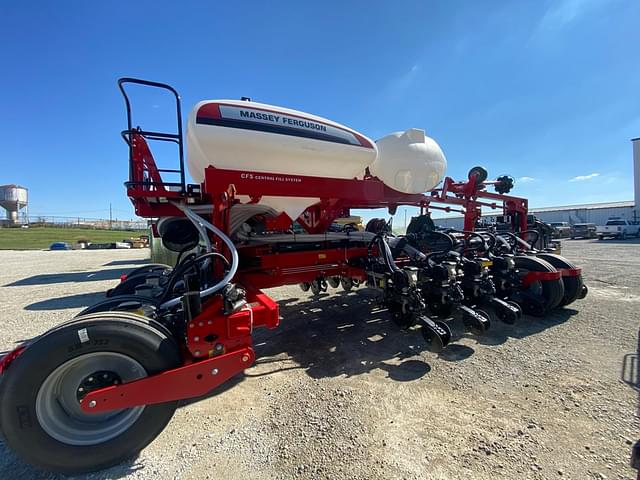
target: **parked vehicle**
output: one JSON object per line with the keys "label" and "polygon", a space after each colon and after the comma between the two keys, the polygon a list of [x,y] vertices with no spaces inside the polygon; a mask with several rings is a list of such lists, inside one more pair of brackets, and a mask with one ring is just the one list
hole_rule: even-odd
{"label": "parked vehicle", "polygon": [[50,245],[49,249],[52,250],[72,250],[71,245],[67,242],[55,242]]}
{"label": "parked vehicle", "polygon": [[630,236],[640,237],[640,225],[620,217],[610,217],[604,226],[597,226],[597,235],[599,240],[602,240],[607,237],[625,239]]}
{"label": "parked vehicle", "polygon": [[597,226],[593,223],[578,223],[571,226],[571,239],[582,238],[595,238],[597,235]]}
{"label": "parked vehicle", "polygon": [[553,229],[553,238],[568,238],[571,234],[571,225],[567,222],[551,222],[550,225]]}

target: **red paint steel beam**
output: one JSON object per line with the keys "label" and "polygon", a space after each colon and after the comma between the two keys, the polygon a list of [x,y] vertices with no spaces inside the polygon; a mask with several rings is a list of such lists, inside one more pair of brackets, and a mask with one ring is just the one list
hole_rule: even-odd
{"label": "red paint steel beam", "polygon": [[82,399],[81,408],[85,413],[100,413],[114,410],[161,403],[201,396],[207,393],[241,372],[251,365],[255,359],[255,354],[252,348],[248,347],[195,363],[162,372],[158,374],[124,384],[107,387],[90,392]]}

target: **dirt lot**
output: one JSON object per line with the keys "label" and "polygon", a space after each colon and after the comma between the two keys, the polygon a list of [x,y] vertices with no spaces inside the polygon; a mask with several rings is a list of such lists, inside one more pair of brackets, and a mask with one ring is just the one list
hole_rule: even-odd
{"label": "dirt lot", "polygon": [[[294,286],[269,291],[280,303],[284,319],[279,330],[256,332],[257,365],[222,391],[180,408],[163,434],[137,457],[126,464],[82,478],[169,478],[192,479],[214,478],[445,479],[631,479],[636,475],[628,466],[631,443],[640,437],[637,391],[623,381],[637,354],[640,298],[640,244],[636,241],[567,241],[562,242],[565,255],[583,266],[590,293],[587,298],[544,319],[525,318],[514,328],[495,322],[487,335],[479,338],[461,334],[461,324],[454,324],[454,343],[440,356],[424,351],[422,338],[414,333],[400,333],[382,310],[377,312],[372,294],[365,289],[349,294],[324,295],[316,301]],[[19,340],[28,338],[72,316],[83,307],[97,301],[122,272],[141,263],[144,251],[5,252],[0,252],[0,350],[10,350]],[[0,443],[0,478],[13,479],[57,478],[26,466]]]}

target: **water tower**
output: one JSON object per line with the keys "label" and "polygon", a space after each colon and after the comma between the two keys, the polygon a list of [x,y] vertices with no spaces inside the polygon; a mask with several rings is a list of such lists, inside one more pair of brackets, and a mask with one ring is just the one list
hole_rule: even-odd
{"label": "water tower", "polygon": [[0,206],[7,210],[7,221],[8,225],[14,225],[18,223],[18,217],[19,211],[27,206],[28,200],[28,192],[26,188],[13,184],[0,186]]}

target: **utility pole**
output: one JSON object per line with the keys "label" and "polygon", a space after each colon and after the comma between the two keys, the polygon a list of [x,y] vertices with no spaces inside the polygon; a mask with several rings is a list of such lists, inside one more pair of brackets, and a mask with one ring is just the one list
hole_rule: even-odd
{"label": "utility pole", "polygon": [[109,228],[111,231],[112,225],[112,205],[110,201],[109,210]]}

